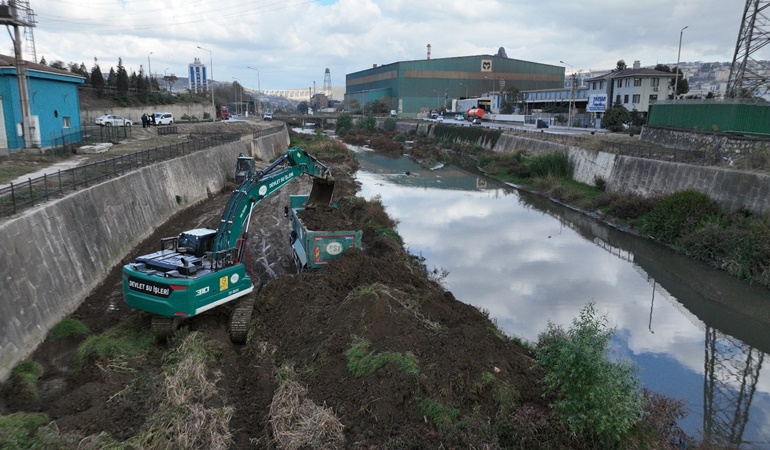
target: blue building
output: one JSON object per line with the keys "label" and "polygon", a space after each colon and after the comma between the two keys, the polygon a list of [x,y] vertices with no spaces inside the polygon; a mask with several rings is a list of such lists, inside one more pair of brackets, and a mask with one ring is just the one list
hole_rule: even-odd
{"label": "blue building", "polygon": [[[25,67],[31,116],[31,139],[27,147],[38,146],[42,149],[48,148],[61,141],[64,136],[69,136],[69,141],[80,141],[79,137],[82,133],[78,88],[85,80],[81,75],[39,64],[27,62]],[[0,55],[0,125],[0,152],[23,149],[25,145],[21,130],[22,116],[14,56]]]}

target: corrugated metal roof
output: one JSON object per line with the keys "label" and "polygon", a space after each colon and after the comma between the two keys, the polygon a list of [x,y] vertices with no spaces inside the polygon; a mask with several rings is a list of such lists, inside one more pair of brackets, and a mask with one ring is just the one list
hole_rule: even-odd
{"label": "corrugated metal roof", "polygon": [[[26,70],[34,70],[58,75],[69,76],[77,78],[84,79],[84,77],[78,74],[65,70],[53,68],[48,66],[32,62],[25,61],[25,66]],[[15,69],[15,58],[11,56],[0,54],[0,68],[11,68]]]}

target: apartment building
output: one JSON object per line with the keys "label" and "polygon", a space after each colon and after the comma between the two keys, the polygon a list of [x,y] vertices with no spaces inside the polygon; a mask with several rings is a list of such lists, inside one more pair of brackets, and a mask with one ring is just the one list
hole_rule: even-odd
{"label": "apartment building", "polygon": [[[671,85],[676,74],[640,67],[639,61],[635,61],[633,68],[620,70],[586,80],[587,94],[589,99],[588,110],[600,114],[604,112],[604,106],[592,107],[592,105],[605,105],[609,107],[620,104],[630,111],[635,110],[646,115],[649,110],[649,105],[659,100],[667,99],[673,92]],[[606,100],[603,102],[591,102],[592,97]]]}

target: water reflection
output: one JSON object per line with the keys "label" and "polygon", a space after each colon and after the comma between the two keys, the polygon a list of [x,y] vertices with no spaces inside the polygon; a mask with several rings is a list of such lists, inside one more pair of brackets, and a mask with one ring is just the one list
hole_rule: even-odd
{"label": "water reflection", "polygon": [[[506,333],[534,341],[550,322],[567,326],[588,301],[592,301],[617,329],[612,344],[614,356],[631,358],[639,367],[643,385],[660,393],[685,400],[689,415],[681,424],[689,434],[720,437],[747,448],[770,448],[770,383],[760,377],[763,358],[770,350],[770,337],[766,331],[768,290],[744,284],[721,272],[679,256],[668,249],[608,227],[583,214],[534,195],[519,192],[466,169],[451,165],[432,171],[421,168],[407,158],[392,158],[371,152],[360,153],[361,168],[358,175],[364,198],[380,195],[390,214],[399,221],[398,230],[412,252],[424,256],[428,264],[450,271],[444,283],[458,299],[487,310]],[[729,308],[713,301],[718,298],[736,306]],[[737,312],[749,309],[756,312],[750,316]]]}

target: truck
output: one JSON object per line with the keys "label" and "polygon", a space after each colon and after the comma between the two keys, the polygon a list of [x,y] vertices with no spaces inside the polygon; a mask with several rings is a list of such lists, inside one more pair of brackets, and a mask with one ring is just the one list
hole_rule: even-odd
{"label": "truck", "polygon": [[483,118],[484,114],[485,114],[485,110],[481,108],[470,108],[466,111],[465,116],[467,119],[472,121],[477,118],[479,119]]}
{"label": "truck", "polygon": [[332,201],[334,182],[330,169],[299,147],[293,147],[260,172],[254,169],[253,159],[241,156],[236,166],[242,169],[246,165],[242,183],[233,191],[223,212],[217,229],[199,228],[183,232],[176,236],[161,239],[159,251],[136,257],[134,261],[122,267],[122,291],[127,306],[152,314],[152,329],[160,341],[171,336],[184,320],[225,304],[235,302],[230,317],[229,325],[230,339],[236,343],[244,343],[260,284],[255,287],[253,276],[246,268],[250,261],[247,252],[250,219],[256,205],[299,176],[308,174],[313,180],[313,186],[307,200],[308,204],[330,205]]}
{"label": "truck", "polygon": [[325,231],[309,229],[302,220],[300,212],[308,207],[315,208],[307,195],[291,195],[289,206],[285,208],[285,215],[290,219],[290,238],[292,258],[298,273],[315,270],[325,266],[331,261],[340,257],[350,248],[361,248],[362,238],[362,231],[342,230]]}
{"label": "truck", "polygon": [[231,117],[229,106],[223,105],[221,105],[219,111],[220,119],[223,120],[229,120]]}

